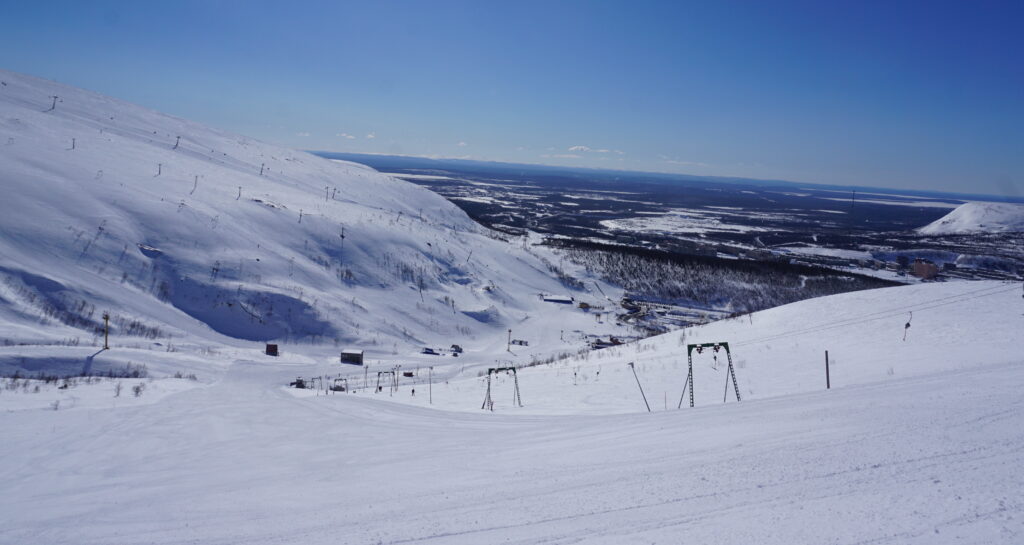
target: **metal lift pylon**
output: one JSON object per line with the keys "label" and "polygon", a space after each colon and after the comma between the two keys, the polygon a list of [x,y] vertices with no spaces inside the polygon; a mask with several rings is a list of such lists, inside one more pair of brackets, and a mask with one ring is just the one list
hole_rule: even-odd
{"label": "metal lift pylon", "polygon": [[730,349],[728,342],[722,342],[718,343],[687,344],[688,372],[686,380],[677,408],[681,408],[685,396],[689,391],[689,403],[691,408],[695,407],[693,385],[693,363],[692,354],[695,349],[699,355],[706,349],[711,349],[716,353],[724,348],[728,362],[727,373],[723,403],[727,400],[728,389],[730,378],[732,383],[737,402],[741,401],[741,395],[739,391]]}
{"label": "metal lift pylon", "polygon": [[523,406],[521,400],[520,391],[518,383],[517,370],[515,367],[500,367],[498,368],[489,368],[487,376],[487,384],[485,396],[481,409],[488,409],[493,411],[494,402],[491,393],[491,389],[492,375],[501,372],[510,372],[514,380],[514,394],[513,405]]}

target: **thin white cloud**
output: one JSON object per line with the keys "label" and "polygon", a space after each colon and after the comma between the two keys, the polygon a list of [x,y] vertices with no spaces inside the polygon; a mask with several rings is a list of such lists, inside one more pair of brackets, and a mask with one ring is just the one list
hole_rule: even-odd
{"label": "thin white cloud", "polygon": [[364,137],[367,139],[372,139],[376,138],[376,134],[373,132],[369,133]]}
{"label": "thin white cloud", "polygon": [[300,132],[296,133],[296,136],[303,137],[307,137],[311,136],[311,133],[307,132]]}
{"label": "thin white cloud", "polygon": [[356,139],[357,137],[353,135],[345,133],[338,133],[337,136],[340,137],[348,139]]}
{"label": "thin white cloud", "polygon": [[456,144],[459,147],[465,147],[468,145],[465,141],[461,141]]}
{"label": "thin white cloud", "polygon": [[667,164],[684,166],[697,167],[708,167],[712,165],[706,163],[693,161],[680,160],[668,157],[663,155],[659,155],[659,157],[663,162]]}
{"label": "thin white cloud", "polygon": [[568,152],[584,152],[589,153],[608,154],[613,153],[619,155],[624,155],[624,151],[600,148],[592,148],[588,146],[580,145],[568,147]]}

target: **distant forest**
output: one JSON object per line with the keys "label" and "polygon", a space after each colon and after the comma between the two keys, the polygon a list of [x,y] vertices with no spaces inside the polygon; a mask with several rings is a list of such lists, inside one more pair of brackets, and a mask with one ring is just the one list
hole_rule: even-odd
{"label": "distant forest", "polygon": [[565,239],[550,239],[548,244],[562,249],[566,258],[584,267],[590,272],[625,289],[628,297],[640,301],[723,310],[738,313],[753,312],[811,298],[839,293],[900,285],[894,282],[868,276],[779,261],[754,261],[679,254],[656,250]]}

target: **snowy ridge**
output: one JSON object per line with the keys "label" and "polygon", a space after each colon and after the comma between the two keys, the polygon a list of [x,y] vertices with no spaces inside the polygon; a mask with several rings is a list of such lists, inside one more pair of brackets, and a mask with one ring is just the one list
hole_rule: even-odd
{"label": "snowy ridge", "polygon": [[[389,353],[423,345],[482,342],[513,324],[529,329],[532,316],[551,309],[537,301],[537,293],[570,293],[550,272],[540,250],[496,239],[445,199],[419,186],[389,177],[361,165],[333,161],[251,140],[76,88],[0,70],[0,183],[6,192],[0,206],[0,337],[14,343],[95,342],[103,311],[110,311],[117,342],[195,342],[247,346],[243,341],[301,342],[334,347],[352,344]],[[566,310],[566,325],[588,318]]]}
{"label": "snowy ridge", "polygon": [[1024,232],[1024,204],[983,202],[969,202],[959,206],[948,214],[930,224],[918,229],[919,233],[927,235],[943,235],[981,233],[1016,232]]}

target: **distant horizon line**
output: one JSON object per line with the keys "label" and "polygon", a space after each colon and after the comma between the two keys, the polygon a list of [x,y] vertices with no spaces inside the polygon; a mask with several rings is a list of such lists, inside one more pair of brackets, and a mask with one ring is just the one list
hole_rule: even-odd
{"label": "distant horizon line", "polygon": [[984,193],[972,193],[931,190],[922,190],[880,187],[876,186],[833,184],[818,182],[806,182],[767,178],[755,178],[736,176],[702,175],[673,172],[605,168],[580,166],[553,165],[541,163],[524,163],[508,161],[427,155],[375,152],[350,152],[319,150],[302,150],[315,155],[326,158],[331,155],[386,157],[427,161],[504,165],[512,167],[530,167],[534,169],[546,169],[566,171],[585,171],[633,175],[647,175],[722,183],[740,183],[745,182],[761,185],[774,183],[795,186],[810,186],[814,188],[840,188],[855,191],[867,190],[898,195],[931,196],[953,200],[981,200],[985,199],[1003,202],[1024,204],[1024,196],[997,195]]}

